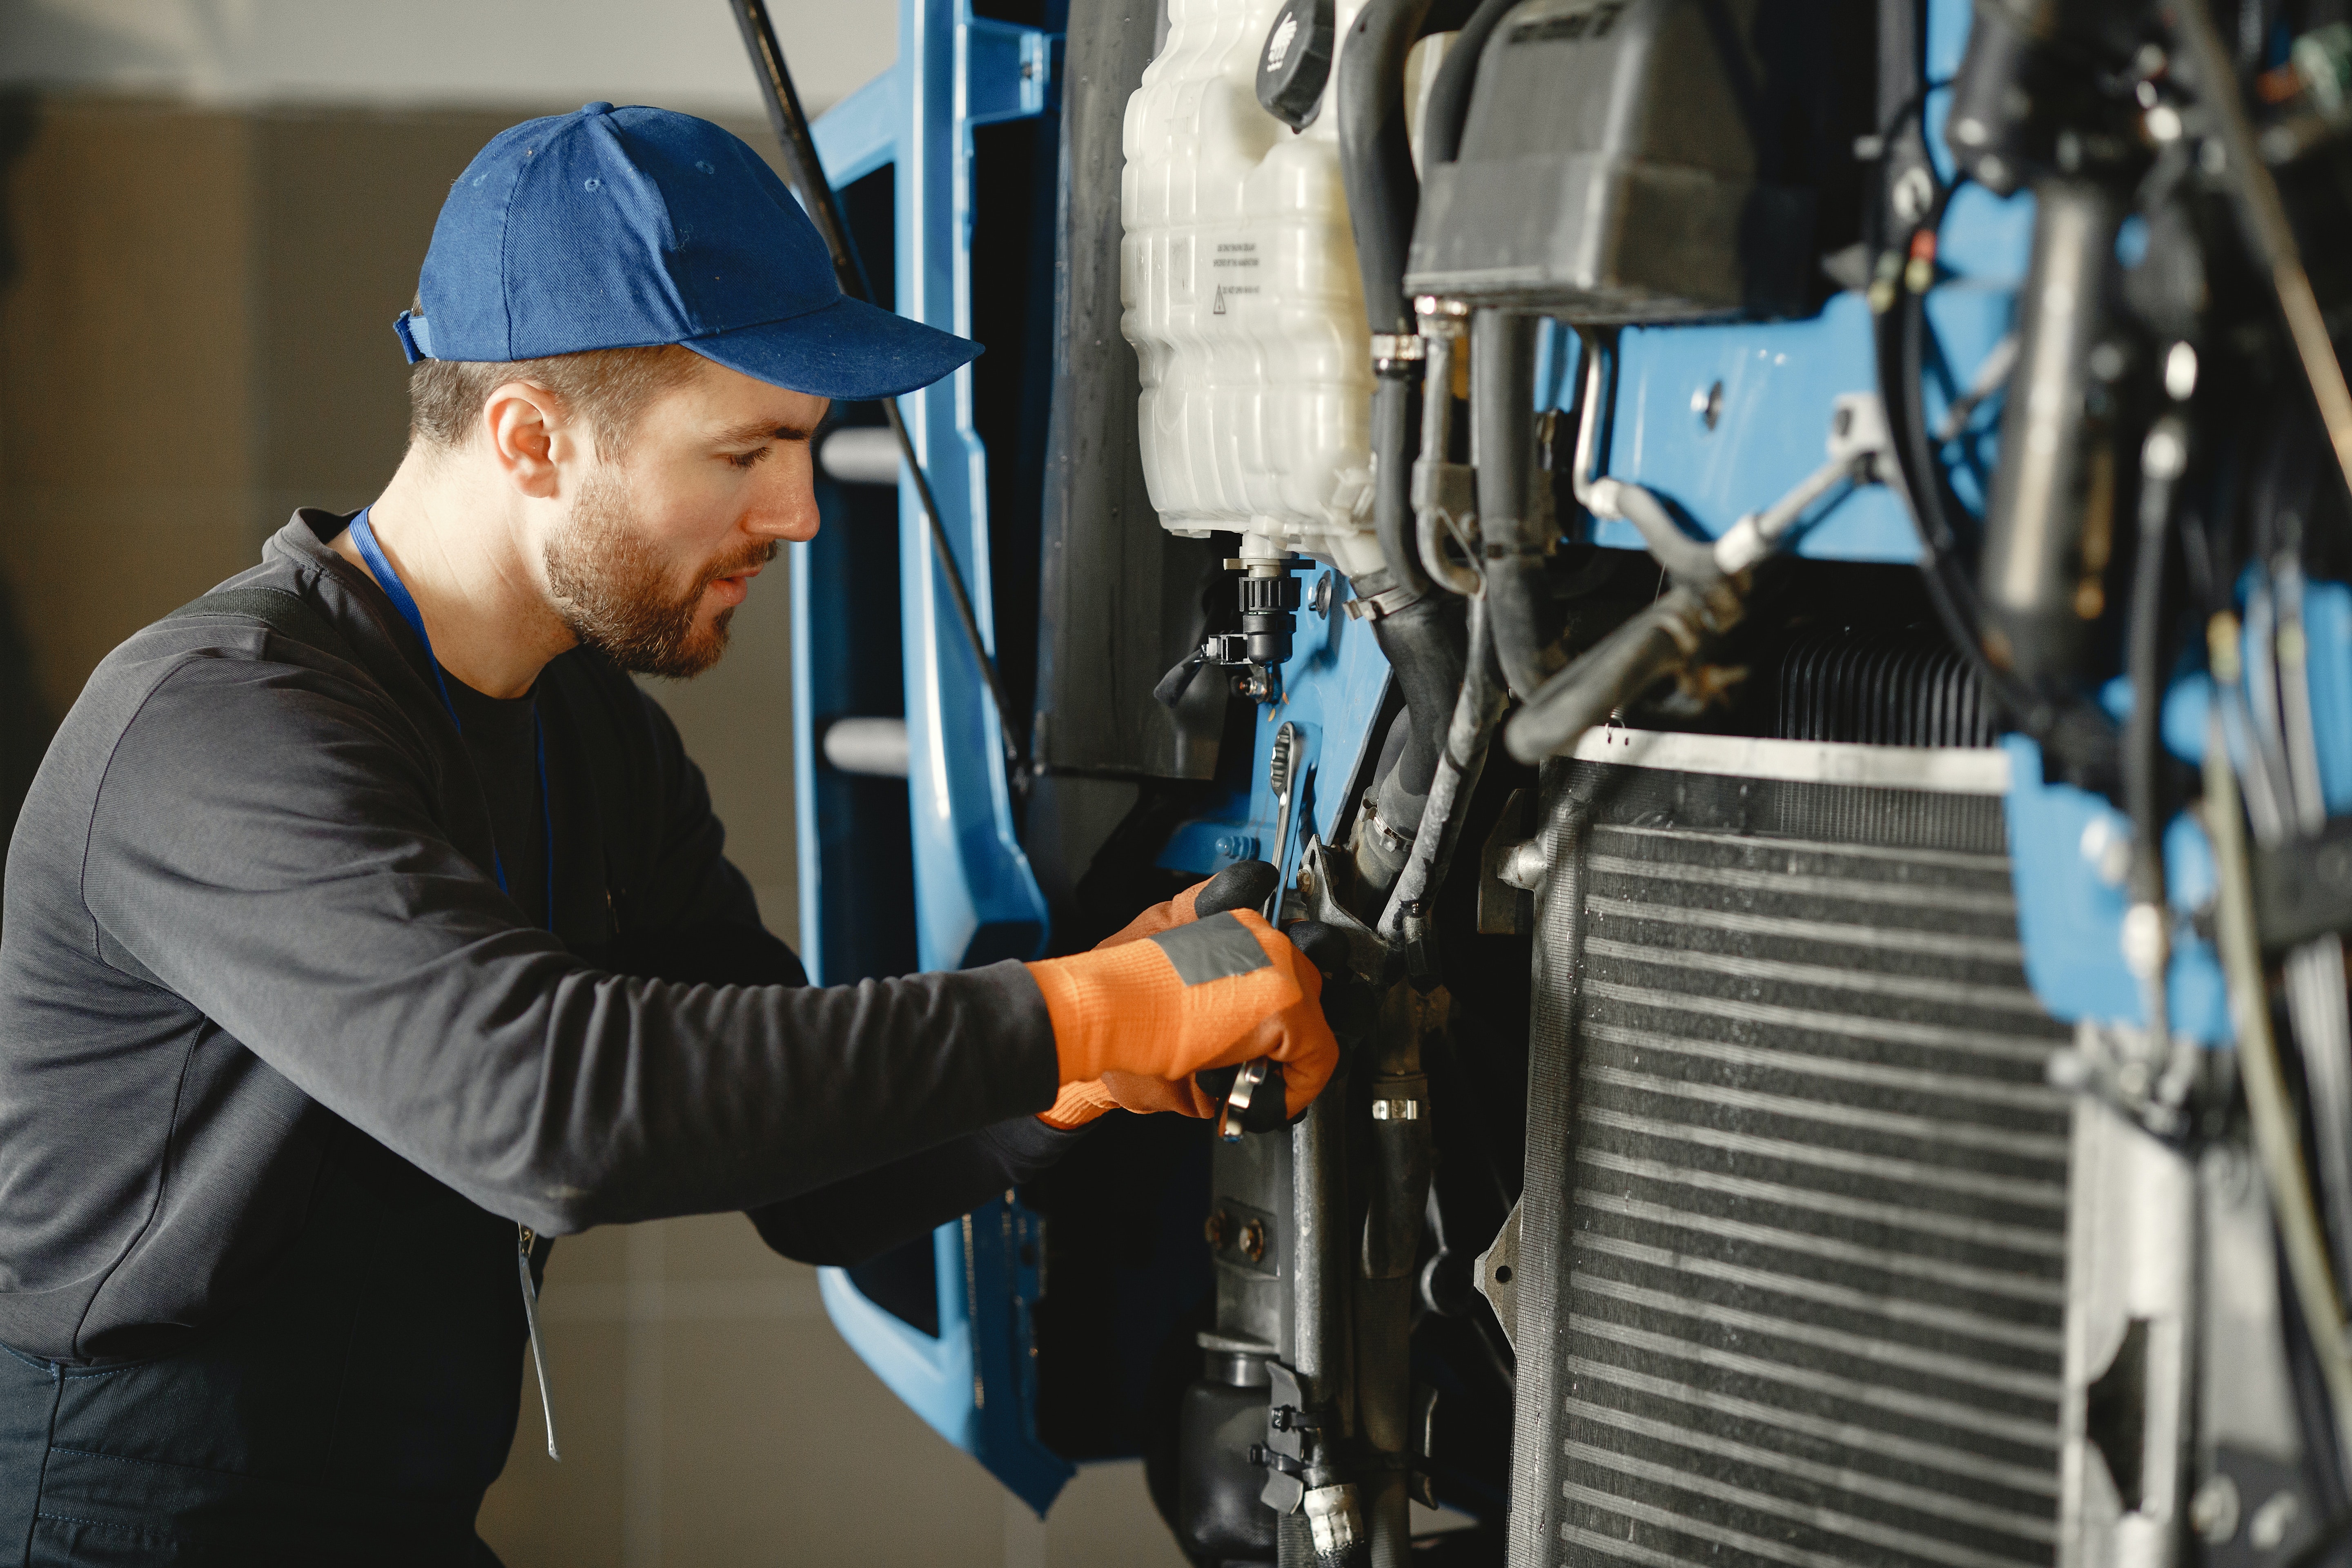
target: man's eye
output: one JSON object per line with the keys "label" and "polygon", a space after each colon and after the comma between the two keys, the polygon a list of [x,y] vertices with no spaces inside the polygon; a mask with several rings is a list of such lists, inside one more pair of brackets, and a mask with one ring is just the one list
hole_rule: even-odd
{"label": "man's eye", "polygon": [[750,469],[766,456],[769,447],[764,445],[745,453],[726,455],[730,465],[740,469]]}

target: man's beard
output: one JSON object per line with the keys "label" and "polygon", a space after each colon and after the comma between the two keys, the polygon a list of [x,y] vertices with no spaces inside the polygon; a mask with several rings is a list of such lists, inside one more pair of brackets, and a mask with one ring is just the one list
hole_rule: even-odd
{"label": "man's beard", "polygon": [[713,666],[726,650],[733,608],[722,610],[708,631],[696,635],[697,608],[709,584],[772,561],[777,548],[771,541],[708,567],[681,597],[666,596],[666,564],[653,549],[638,521],[625,479],[615,465],[601,464],[588,476],[565,523],[546,542],[543,560],[557,611],[580,643],[597,649],[631,672],[683,679],[698,675]]}

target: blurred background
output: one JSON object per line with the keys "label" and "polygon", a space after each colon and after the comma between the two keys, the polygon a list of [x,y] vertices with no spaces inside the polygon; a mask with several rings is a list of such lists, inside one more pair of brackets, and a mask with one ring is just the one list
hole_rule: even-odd
{"label": "blurred background", "polygon": [[[9,824],[50,734],[97,661],[127,635],[247,565],[297,504],[355,510],[389,477],[405,440],[406,373],[390,322],[409,300],[442,195],[475,151],[506,124],[598,99],[704,113],[772,153],[752,78],[725,0],[0,0],[0,825]],[[1181,1566],[1133,1463],[1087,1467],[1042,1521],[907,1411],[850,1353],[823,1315],[814,1271],[768,1254],[740,1215],[719,1215],[588,1233],[555,1249],[544,1303],[563,1462],[548,1461],[531,1394],[506,1475],[489,1495],[482,1531],[511,1568],[858,1563],[1054,1568],[1108,1563]],[[796,940],[786,595],[776,575],[740,609],[729,658],[698,681],[656,687],[701,765],[772,930]],[[793,72],[812,114],[844,97],[895,58],[895,5],[771,0]]]}

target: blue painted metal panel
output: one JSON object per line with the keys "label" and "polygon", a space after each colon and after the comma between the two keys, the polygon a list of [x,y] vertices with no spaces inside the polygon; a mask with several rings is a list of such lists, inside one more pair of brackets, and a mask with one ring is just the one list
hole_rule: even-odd
{"label": "blue painted metal panel", "polygon": [[812,136],[829,181],[837,191],[895,161],[906,118],[903,72],[894,67],[837,103],[812,126]]}
{"label": "blue painted metal panel", "polygon": [[[2068,1023],[2086,1019],[2142,1026],[2147,1008],[2123,957],[2122,932],[2128,900],[2121,881],[2109,881],[2099,870],[2110,843],[2131,839],[2130,821],[2102,797],[2063,784],[2044,783],[2040,748],[2028,737],[2014,734],[2005,739],[2012,773],[2005,813],[2027,976],[2036,996],[2052,1016]],[[2186,914],[2211,901],[2216,883],[2210,843],[2193,817],[2183,812],[2168,824],[2165,837],[2168,899],[2179,916],[2172,934],[2174,952],[2168,975],[2171,1031],[2210,1045],[2233,1038],[2221,970],[2212,946],[2196,934]]]}
{"label": "blue painted metal panel", "polygon": [[[911,479],[901,479],[901,585],[919,964],[928,970],[1043,952],[1047,927],[1046,903],[1014,835],[1001,730],[982,674],[962,639]],[[906,115],[896,160],[897,299],[898,312],[964,334],[972,330],[969,250],[971,216],[971,128],[955,114],[964,101],[1000,104],[1019,89],[962,84],[957,66],[972,58],[958,34],[972,26],[967,0],[901,0],[899,63]],[[992,653],[993,649],[984,451],[973,426],[969,367],[900,401]],[[972,64],[1017,69],[1022,51],[983,47]]]}
{"label": "blue painted metal panel", "polygon": [[[902,477],[899,510],[899,598],[919,964],[927,971],[1035,954],[1045,945],[1047,908],[1014,833],[999,717],[961,631],[912,480]],[[888,164],[894,171],[896,306],[900,313],[969,336],[973,325],[969,259],[971,229],[972,125],[1042,113],[1048,107],[1055,36],[971,16],[968,0],[901,0],[898,63],[818,121],[814,139],[836,188]],[[971,1453],[1041,1514],[1074,1470],[1037,1441],[1030,1310],[1038,1294],[1039,1219],[1016,1203],[1003,1199],[933,1233],[940,1334],[922,1333],[866,1300],[841,1269],[821,1271],[827,1312],[861,1358],[944,1438]],[[899,401],[985,636],[993,650],[985,453],[974,430],[970,369]],[[813,603],[809,550],[795,548],[795,766],[801,791],[804,932],[822,932],[827,893],[810,852],[821,839],[809,672],[839,651],[816,637],[826,608]]]}
{"label": "blue painted metal panel", "polygon": [[[2140,1025],[2146,1012],[2122,957],[2121,927],[2126,901],[2124,889],[2099,876],[2101,851],[2112,838],[2130,839],[2129,821],[2103,798],[2065,785],[2043,784],[2039,749],[2022,736],[2007,740],[2012,764],[2009,825],[2029,982],[2053,1016]],[[2168,826],[2165,847],[2170,904],[2185,915],[2174,931],[2175,957],[2168,974],[2173,1030],[2210,1045],[2233,1038],[2216,956],[2184,917],[2211,901],[2215,887],[2210,844],[2193,816],[2184,811]],[[2306,591],[2304,616],[2322,786],[2331,815],[2352,811],[2352,587],[2315,583]],[[2160,727],[2167,750],[2184,763],[2202,761],[2212,698],[2210,676],[2194,670],[2167,688]],[[2135,699],[2129,680],[2117,678],[2102,691],[2103,704],[2120,722]]]}
{"label": "blue painted metal panel", "polygon": [[[1643,484],[1682,510],[1708,538],[1721,535],[1743,514],[1766,509],[1823,463],[1834,401],[1841,394],[1876,392],[1867,306],[1858,293],[1839,294],[1816,318],[1781,322],[1625,330],[1619,337],[1615,407],[1602,457],[1607,474]],[[1899,498],[1886,486],[1871,486],[1832,495],[1795,544],[1796,554],[1821,559],[1906,563],[1917,559],[1917,536]],[[1967,380],[2010,329],[2015,300],[2011,287],[1953,283],[1931,295],[1929,317],[1947,359]],[[1591,542],[1616,548],[1642,549],[1639,531],[1620,519],[1595,526]],[[1930,417],[1939,416],[1941,398],[1930,398]]]}

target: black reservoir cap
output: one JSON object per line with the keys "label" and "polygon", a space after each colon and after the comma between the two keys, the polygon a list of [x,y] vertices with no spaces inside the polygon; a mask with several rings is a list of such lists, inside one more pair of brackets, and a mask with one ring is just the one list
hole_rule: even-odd
{"label": "black reservoir cap", "polygon": [[1276,15],[1258,60],[1255,85],[1257,100],[1267,111],[1297,132],[1304,129],[1317,118],[1333,59],[1335,35],[1334,0],[1286,0]]}

